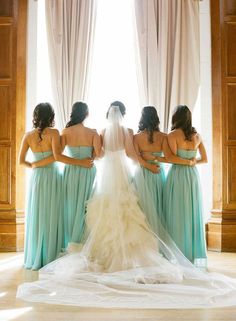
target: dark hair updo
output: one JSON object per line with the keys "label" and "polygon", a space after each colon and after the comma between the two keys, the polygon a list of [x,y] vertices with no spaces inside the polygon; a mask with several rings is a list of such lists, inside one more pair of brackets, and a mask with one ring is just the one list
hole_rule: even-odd
{"label": "dark hair updo", "polygon": [[41,136],[44,129],[48,127],[53,127],[54,125],[54,120],[55,114],[53,108],[50,103],[39,103],[35,108],[33,114],[33,128],[37,128],[39,132],[40,141],[42,141],[42,136]]}
{"label": "dark hair updo", "polygon": [[106,118],[108,118],[108,113],[109,115],[110,108],[112,108],[112,106],[116,106],[119,107],[120,112],[122,115],[123,116],[124,116],[126,112],[126,108],[124,104],[122,102],[118,101],[115,101],[111,103],[109,108],[106,114]]}
{"label": "dark hair updo", "polygon": [[88,115],[88,107],[86,103],[82,102],[75,102],[72,107],[72,111],[70,115],[70,121],[66,124],[66,128],[70,127],[74,125],[82,123]]}
{"label": "dark hair updo", "polygon": [[160,131],[159,127],[160,123],[156,108],[152,106],[147,106],[142,109],[142,111],[141,118],[139,122],[139,132],[145,130],[147,131],[148,135],[148,141],[151,143],[153,143],[153,132],[156,131]]}
{"label": "dark hair updo", "polygon": [[181,105],[177,106],[174,113],[172,117],[172,125],[171,130],[177,129],[179,128],[183,130],[185,136],[185,140],[191,141],[192,137],[192,135],[197,133],[196,129],[193,127],[192,126],[192,116],[191,112],[187,106],[185,105]]}

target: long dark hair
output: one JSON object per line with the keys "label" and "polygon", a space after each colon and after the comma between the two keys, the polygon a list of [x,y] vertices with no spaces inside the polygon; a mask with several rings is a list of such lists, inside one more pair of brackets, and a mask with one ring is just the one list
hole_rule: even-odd
{"label": "long dark hair", "polygon": [[40,141],[42,141],[42,134],[44,129],[48,127],[53,127],[54,125],[54,119],[55,115],[54,110],[50,103],[46,103],[48,102],[44,103],[41,103],[36,106],[33,113],[33,128],[37,128],[38,129]]}
{"label": "long dark hair", "polygon": [[139,132],[145,130],[147,131],[148,135],[148,141],[151,143],[153,143],[153,132],[156,131],[160,131],[159,127],[160,123],[156,108],[152,106],[147,106],[142,109],[142,111],[141,118],[139,122]]}
{"label": "long dark hair", "polygon": [[192,126],[192,116],[191,112],[187,106],[185,105],[181,105],[177,106],[174,113],[172,117],[172,125],[171,130],[177,129],[179,128],[183,130],[185,136],[185,140],[191,141],[192,139],[193,134],[195,134],[197,133],[196,129]]}
{"label": "long dark hair", "polygon": [[118,101],[115,101],[111,103],[109,108],[106,114],[106,118],[108,118],[108,115],[111,107],[114,106],[118,106],[120,111],[122,115],[123,116],[124,116],[126,112],[126,108],[124,104],[122,102]]}
{"label": "long dark hair", "polygon": [[66,128],[70,127],[74,125],[82,123],[88,115],[88,107],[86,103],[82,102],[75,102],[72,107],[72,111],[70,115],[70,121],[66,124]]}

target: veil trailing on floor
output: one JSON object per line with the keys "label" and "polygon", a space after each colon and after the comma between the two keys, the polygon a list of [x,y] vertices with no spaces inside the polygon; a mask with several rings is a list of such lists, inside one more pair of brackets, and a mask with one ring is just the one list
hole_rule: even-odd
{"label": "veil trailing on floor", "polygon": [[[195,267],[184,257],[160,222],[147,185],[137,164],[137,157],[134,151],[131,132],[122,123],[123,118],[118,106],[111,106],[108,115],[108,122],[103,136],[104,156],[100,161],[96,185],[93,196],[87,203],[86,228],[83,244],[69,244],[70,253],[49,264],[39,271],[39,281],[21,284],[18,289],[17,297],[28,301],[91,307],[138,308],[194,308],[228,306],[236,304],[236,280],[222,275],[203,272]],[[136,176],[132,174],[134,166],[131,162],[130,157],[136,163],[137,171]],[[154,233],[152,228],[159,233]]]}

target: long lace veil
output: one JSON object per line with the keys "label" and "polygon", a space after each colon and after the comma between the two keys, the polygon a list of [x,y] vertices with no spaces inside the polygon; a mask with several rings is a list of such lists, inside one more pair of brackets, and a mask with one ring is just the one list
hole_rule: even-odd
{"label": "long lace veil", "polygon": [[[153,201],[151,197],[150,188],[145,179],[138,163],[137,157],[134,151],[132,137],[128,128],[125,127],[123,123],[123,117],[118,106],[111,106],[108,115],[107,127],[104,132],[103,142],[105,153],[103,161],[103,167],[100,171],[100,177],[98,177],[98,183],[99,187],[96,192],[99,194],[108,193],[112,194],[112,198],[115,200],[120,197],[119,192],[122,188],[121,184],[127,184],[127,186],[131,186],[139,201],[140,206],[147,218],[147,222],[151,233],[155,233],[152,231],[159,231],[155,235],[158,245],[159,252],[168,260],[177,265],[185,267],[191,271],[191,275],[198,277],[203,274],[201,271],[194,267],[192,263],[185,257],[175,244],[162,224]],[[125,155],[131,154],[133,162]],[[111,215],[115,214],[115,212],[110,211]]]}

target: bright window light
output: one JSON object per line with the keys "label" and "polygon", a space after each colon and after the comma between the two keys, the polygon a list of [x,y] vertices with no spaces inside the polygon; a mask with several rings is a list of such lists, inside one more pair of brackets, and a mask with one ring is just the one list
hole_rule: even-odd
{"label": "bright window light", "polygon": [[[135,41],[133,25],[133,0],[98,0],[98,7],[96,25],[96,31],[94,47],[93,62],[90,81],[88,103],[90,111],[90,115],[86,125],[100,129],[105,125],[105,115],[110,103],[115,100],[121,100],[127,106],[127,124],[132,128],[137,129],[138,122],[140,115],[138,87],[136,73],[135,50]],[[45,0],[38,1],[38,35],[37,44],[38,48],[37,63],[37,102],[48,101],[53,103],[53,99],[51,83],[50,67],[48,51],[45,12]]]}
{"label": "bright window light", "polygon": [[11,268],[21,267],[23,262],[23,254],[18,254],[20,255],[15,255],[9,258],[4,259],[0,260],[0,272],[2,272],[10,269]]}
{"label": "bright window light", "polygon": [[140,116],[139,99],[136,71],[135,52],[135,41],[133,23],[133,0],[98,0],[98,6],[93,61],[88,102],[90,110],[90,115],[87,124],[95,128],[100,128],[104,127],[105,116],[110,103],[115,100],[119,100],[123,102],[127,108],[127,113],[125,118],[128,126],[136,130],[138,125],[138,121]]}
{"label": "bright window light", "polygon": [[53,104],[53,98],[51,82],[50,66],[49,57],[47,37],[46,23],[45,8],[45,0],[39,0],[38,3],[38,10],[37,31],[38,29],[37,38],[37,103],[44,102],[49,102]]}
{"label": "bright window light", "polygon": [[[1,310],[0,313],[0,320],[8,321],[16,319],[26,313],[32,310],[34,308],[30,307],[24,307],[26,308],[11,309],[5,310]],[[27,316],[26,319],[28,319]]]}

